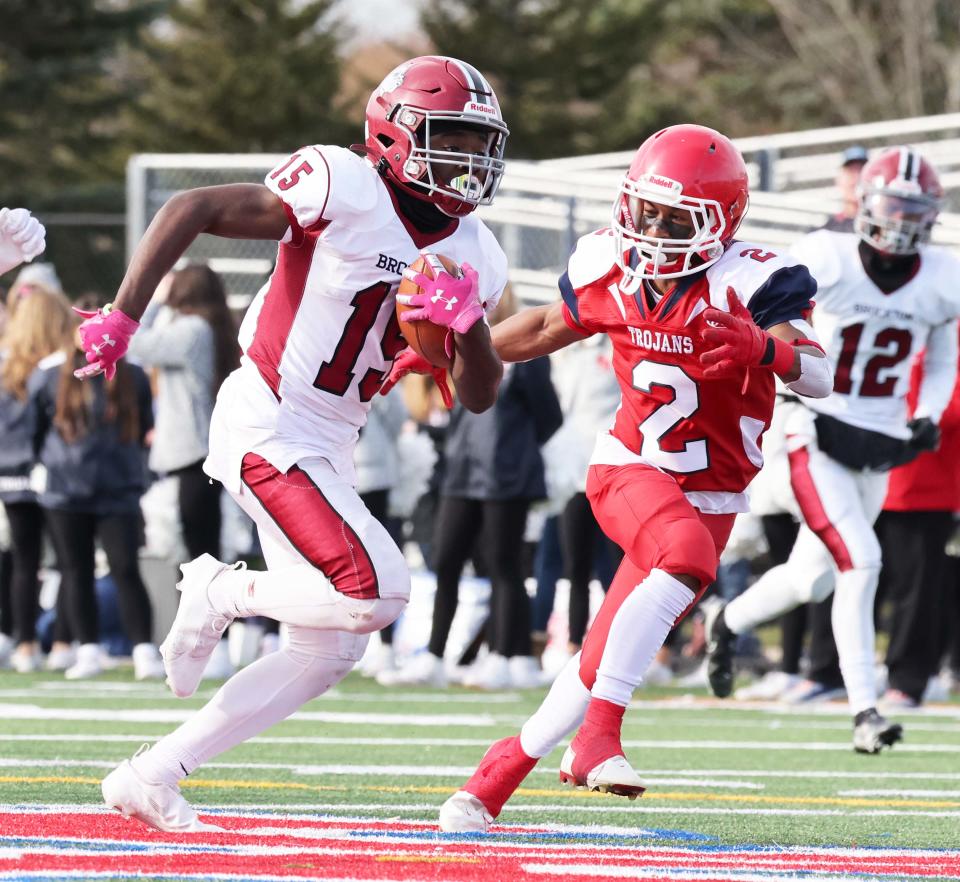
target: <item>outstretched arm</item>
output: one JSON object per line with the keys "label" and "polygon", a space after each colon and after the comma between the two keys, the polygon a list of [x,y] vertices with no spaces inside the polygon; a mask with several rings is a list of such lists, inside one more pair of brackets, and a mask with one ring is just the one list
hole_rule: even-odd
{"label": "outstretched arm", "polygon": [[200,233],[208,233],[222,237],[280,241],[291,226],[282,202],[265,186],[258,184],[230,184],[186,191],[171,198],[155,216],[134,253],[112,307],[135,320],[139,320],[159,283]]}
{"label": "outstretched arm", "polygon": [[563,305],[561,300],[551,304],[523,310],[498,324],[492,330],[493,347],[504,362],[520,362],[547,355],[589,335],[575,331],[567,323],[562,314]]}
{"label": "outstretched arm", "polygon": [[792,391],[807,397],[822,398],[830,394],[833,383],[832,369],[810,327],[804,321],[782,322],[765,331],[756,325],[750,312],[740,301],[733,288],[727,287],[728,312],[710,306],[703,314],[707,325],[701,336],[708,347],[699,354],[705,377],[721,377],[744,367],[767,369],[777,374]]}

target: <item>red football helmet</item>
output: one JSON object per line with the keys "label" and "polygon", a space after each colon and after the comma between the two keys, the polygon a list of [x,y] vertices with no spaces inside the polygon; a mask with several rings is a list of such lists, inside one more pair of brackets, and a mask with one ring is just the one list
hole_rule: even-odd
{"label": "red football helmet", "polygon": [[[503,151],[509,131],[503,120],[496,95],[486,79],[471,65],[453,58],[438,56],[422,56],[403,63],[388,74],[371,96],[367,104],[365,143],[371,157],[381,171],[412,195],[431,202],[449,216],[463,216],[478,206],[488,204],[493,200],[504,170]],[[485,156],[431,148],[431,137],[439,128],[448,132],[453,127],[481,131],[488,137]],[[463,170],[447,184],[437,172],[439,166],[455,166]]]}
{"label": "red football helmet", "polygon": [[[616,237],[618,264],[626,276],[633,279],[681,277],[703,269],[717,261],[737,230],[748,204],[748,174],[742,155],[728,138],[716,131],[699,125],[683,124],[666,128],[649,137],[639,148],[622,182],[614,205],[612,227]],[[660,238],[643,234],[645,202],[689,211],[692,235],[681,238]]]}
{"label": "red football helmet", "polygon": [[885,150],[867,163],[862,169],[858,187],[859,209],[855,222],[855,230],[865,243],[883,253],[893,255],[916,254],[920,246],[928,242],[940,209],[943,192],[937,173],[933,166],[914,149],[907,147],[895,147]]}

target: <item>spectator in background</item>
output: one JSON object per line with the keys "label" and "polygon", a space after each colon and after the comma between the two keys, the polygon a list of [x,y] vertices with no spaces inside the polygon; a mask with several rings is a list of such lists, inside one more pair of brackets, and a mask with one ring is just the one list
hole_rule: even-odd
{"label": "spectator in background", "polygon": [[208,267],[197,263],[167,275],[143,315],[139,332],[133,337],[127,355],[144,367],[157,369],[156,417],[149,459],[151,471],[174,476],[179,480],[178,503],[188,559],[207,553],[219,558],[221,518],[220,508],[221,486],[203,474],[202,464],[207,454],[210,420],[217,391],[227,375],[239,366],[239,347],[236,341],[236,326],[226,302],[226,295],[220,277]]}
{"label": "spectator in background", "polygon": [[35,464],[32,421],[28,404],[27,383],[33,371],[51,355],[70,343],[74,325],[68,301],[60,292],[35,286],[28,296],[18,301],[0,340],[0,494],[9,524],[11,540],[11,578],[10,587],[14,649],[10,662],[17,671],[30,672],[39,668],[41,656],[36,633],[39,588],[38,573],[41,559],[43,514],[31,485],[31,472]]}
{"label": "spectator in background", "polygon": [[[398,483],[400,466],[397,441],[404,423],[409,416],[400,395],[389,396],[375,396],[354,452],[354,459],[357,475],[357,490],[361,499],[375,519],[385,527],[398,546],[402,547],[399,524],[389,517],[389,491]],[[375,676],[382,671],[394,669],[394,660],[392,642],[394,624],[392,622],[379,631],[380,643],[376,649],[374,658],[363,666],[363,673],[368,676]]]}
{"label": "spectator in background", "polygon": [[[157,370],[156,416],[148,463],[152,471],[177,478],[179,518],[189,561],[205,553],[220,558],[221,508],[222,485],[208,478],[201,467],[207,455],[210,421],[216,396],[222,382],[239,365],[240,351],[236,338],[237,328],[228,306],[221,277],[206,265],[195,264],[167,274],[144,313],[139,332],[133,337],[127,355],[143,366]],[[233,673],[226,641],[221,641],[205,672],[205,676],[224,679]]]}
{"label": "spectator in background", "polygon": [[86,364],[82,350],[72,344],[34,373],[27,384],[39,463],[46,468],[46,480],[39,496],[61,571],[61,587],[73,634],[80,642],[75,663],[64,672],[68,680],[97,676],[103,669],[94,581],[95,538],[101,542],[117,589],[121,618],[133,648],[135,678],[162,678],[163,669],[157,648],[151,643],[152,607],[139,572],[137,553],[140,542],[140,500],[146,485],[144,437],[153,425],[151,394],[147,377],[140,368],[121,361],[115,378],[107,382],[101,375],[86,383],[75,377],[73,371]]}
{"label": "spectator in background", "polygon": [[602,582],[605,591],[623,556],[622,550],[602,533],[585,494],[589,460],[598,434],[612,426],[620,400],[620,391],[613,368],[611,343],[607,335],[594,335],[562,350],[551,357],[554,384],[559,396],[564,419],[564,429],[553,438],[559,440],[561,433],[566,441],[557,453],[576,462],[579,476],[577,490],[563,508],[559,521],[559,533],[565,574],[570,584],[568,616],[568,658],[580,650],[589,619],[589,585],[593,572],[605,554],[607,559]]}
{"label": "spectator in background", "polygon": [[22,268],[18,273],[7,294],[7,305],[9,310],[15,311],[16,304],[26,298],[35,290],[53,291],[62,295],[64,291],[53,263],[32,263]]}
{"label": "spectator in background", "polygon": [[[42,224],[33,217],[28,210],[21,208],[11,209],[4,207],[0,209],[0,276],[26,262],[31,261],[45,249],[45,230]],[[0,560],[0,664],[5,663],[13,647],[13,614],[11,593],[15,566],[12,552],[4,551]],[[17,297],[12,291],[4,315],[5,322],[12,316]],[[5,413],[6,409],[0,403],[0,411]],[[4,355],[0,349],[0,359]]]}
{"label": "spectator in background", "polygon": [[[888,707],[912,708],[921,705],[929,682],[937,673],[946,648],[947,596],[954,574],[946,553],[946,544],[954,528],[954,513],[960,510],[960,387],[955,386],[951,400],[940,421],[940,445],[935,451],[921,453],[914,461],[891,470],[884,508],[877,521],[876,530],[881,544],[883,563],[880,579],[881,593],[893,606],[886,660],[889,686],[882,699]],[[924,362],[919,359],[912,371],[908,400],[911,417],[916,409]]]}
{"label": "spectator in background", "polygon": [[841,201],[841,208],[821,228],[837,232],[853,232],[853,226],[859,207],[858,189],[861,172],[869,157],[865,146],[853,145],[844,150],[840,167],[837,172],[835,182]]}
{"label": "spectator in background", "polygon": [[[550,380],[550,362],[544,357],[507,368],[494,408],[476,415],[455,404],[446,437],[445,462],[433,543],[433,566],[437,580],[432,627],[428,651],[417,655],[392,678],[392,682],[444,684],[446,680],[443,658],[458,599],[459,583],[465,563],[475,550],[486,568],[492,586],[487,638],[491,651],[468,684],[485,688],[523,687],[538,684],[541,673],[531,647],[529,599],[524,586],[523,539],[530,502],[547,496],[540,448],[559,427],[563,419],[557,395]],[[517,311],[513,294],[508,285],[490,321],[493,326]]]}

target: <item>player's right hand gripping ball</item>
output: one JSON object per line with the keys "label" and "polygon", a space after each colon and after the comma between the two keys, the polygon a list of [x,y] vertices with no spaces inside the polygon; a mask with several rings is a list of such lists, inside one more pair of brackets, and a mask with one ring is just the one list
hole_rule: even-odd
{"label": "player's right hand gripping ball", "polygon": [[454,260],[441,255],[425,253],[404,271],[397,297],[397,313],[400,326],[406,340],[415,351],[436,367],[450,368],[453,360],[453,332],[465,334],[484,313],[479,298],[478,274],[467,262],[459,268]]}

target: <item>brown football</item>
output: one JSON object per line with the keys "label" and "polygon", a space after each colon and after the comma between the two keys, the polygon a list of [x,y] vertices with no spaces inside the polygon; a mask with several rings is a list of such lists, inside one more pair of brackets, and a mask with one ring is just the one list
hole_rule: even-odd
{"label": "brown football", "polygon": [[[408,322],[403,319],[404,313],[416,307],[404,306],[398,300],[396,308],[398,321],[402,332],[409,345],[420,355],[432,364],[438,367],[450,369],[453,358],[446,355],[445,342],[449,329],[426,320]],[[409,266],[413,271],[422,273],[432,279],[444,268],[449,274],[458,278],[462,275],[459,265],[450,258],[426,252]],[[420,286],[403,276],[397,294],[413,295],[420,292]]]}

